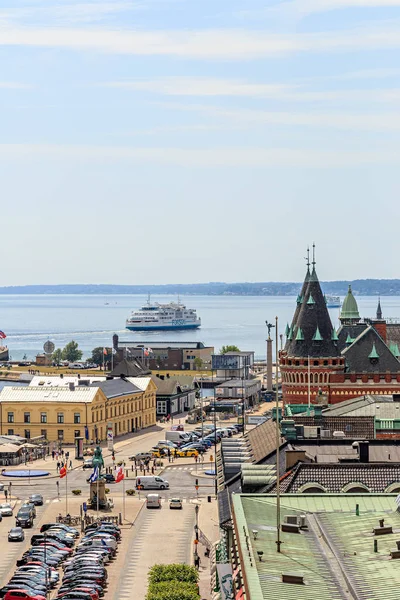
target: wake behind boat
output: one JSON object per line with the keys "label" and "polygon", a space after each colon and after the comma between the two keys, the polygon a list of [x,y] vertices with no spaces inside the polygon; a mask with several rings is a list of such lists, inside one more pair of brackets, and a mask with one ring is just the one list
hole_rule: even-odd
{"label": "wake behind boat", "polygon": [[201,327],[201,319],[198,317],[195,309],[188,309],[180,301],[167,304],[151,303],[149,297],[147,304],[143,306],[138,311],[133,311],[126,321],[126,329],[134,331],[191,329],[195,329]]}

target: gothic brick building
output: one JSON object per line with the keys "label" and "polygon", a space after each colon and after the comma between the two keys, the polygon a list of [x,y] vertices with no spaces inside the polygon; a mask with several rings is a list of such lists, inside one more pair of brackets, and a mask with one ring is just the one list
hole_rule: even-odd
{"label": "gothic brick building", "polygon": [[308,263],[306,276],[300,293],[297,299],[296,308],[291,325],[286,327],[286,345],[280,353],[280,365],[282,380],[283,402],[292,404],[297,403],[306,404],[309,398],[311,403],[331,404],[366,394],[400,394],[400,355],[398,344],[390,339],[390,326],[382,316],[380,301],[375,319],[361,319],[358,310],[357,303],[352,293],[351,286],[343,303],[340,319],[341,324],[337,332],[333,327],[315,268],[314,258],[311,271]]}

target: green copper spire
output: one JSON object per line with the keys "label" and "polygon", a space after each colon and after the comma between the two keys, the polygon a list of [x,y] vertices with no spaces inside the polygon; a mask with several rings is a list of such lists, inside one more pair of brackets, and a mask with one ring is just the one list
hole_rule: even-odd
{"label": "green copper spire", "polygon": [[318,327],[317,325],[317,328],[313,337],[313,341],[323,341],[323,337],[322,337]]}
{"label": "green copper spire", "polygon": [[296,341],[302,341],[304,340],[304,336],[302,331],[300,327],[299,327],[297,331],[296,337]]}
{"label": "green copper spire", "polygon": [[285,331],[285,336],[288,337],[290,330],[289,324],[287,323]]}
{"label": "green copper spire", "polygon": [[373,359],[378,359],[379,357],[379,355],[376,350],[375,343],[373,343],[373,347],[371,352],[368,357],[368,358]]}
{"label": "green copper spire", "polygon": [[296,301],[297,303],[297,304],[301,305],[303,301],[303,297],[299,294]]}
{"label": "green copper spire", "polygon": [[333,328],[331,336],[331,340],[334,341],[338,341],[338,338],[336,330]]}
{"label": "green copper spire", "polygon": [[287,338],[288,340],[292,340],[293,339],[293,335],[294,331],[293,332],[293,327],[290,327],[290,328]]}
{"label": "green copper spire", "polygon": [[311,294],[310,294],[309,298],[307,302],[308,307],[309,306],[313,306],[315,303],[315,302]]}
{"label": "green copper spire", "polygon": [[354,342],[354,338],[351,337],[350,334],[348,334],[346,340],[346,342],[344,343],[348,344],[352,344]]}
{"label": "green copper spire", "polygon": [[390,349],[393,355],[397,358],[399,358],[400,357],[400,353],[399,348],[397,343],[393,342],[390,345]]}
{"label": "green copper spire", "polygon": [[349,285],[349,289],[347,295],[344,299],[340,316],[340,322],[354,321],[358,322],[360,319],[357,303],[352,293],[351,285]]}

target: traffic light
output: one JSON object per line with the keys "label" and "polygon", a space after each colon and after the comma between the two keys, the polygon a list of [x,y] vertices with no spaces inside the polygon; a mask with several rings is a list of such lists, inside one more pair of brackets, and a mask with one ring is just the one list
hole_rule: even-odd
{"label": "traffic light", "polygon": [[195,489],[198,490],[199,488],[199,481],[196,477],[195,482]]}

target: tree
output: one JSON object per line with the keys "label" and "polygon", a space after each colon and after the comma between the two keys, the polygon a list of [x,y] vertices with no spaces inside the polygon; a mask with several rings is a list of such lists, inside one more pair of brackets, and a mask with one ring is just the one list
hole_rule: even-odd
{"label": "tree", "polygon": [[75,362],[81,360],[83,353],[82,351],[78,349],[78,343],[72,340],[71,342],[70,342],[63,348],[62,353],[62,360],[67,360],[70,362]]}
{"label": "tree", "polygon": [[220,350],[220,354],[225,354],[228,352],[240,352],[239,348],[235,345],[224,345]]}
{"label": "tree", "polygon": [[52,355],[52,361],[58,366],[59,366],[62,360],[62,354],[63,352],[61,348],[57,348]]}
{"label": "tree", "polygon": [[203,365],[204,364],[202,359],[200,357],[196,357],[194,360],[194,365],[198,371],[199,370],[202,369]]}
{"label": "tree", "polygon": [[112,350],[111,348],[105,348],[107,354],[104,354],[104,347],[97,347],[92,350],[92,359],[91,357],[92,362],[98,365],[98,366],[102,366],[103,364],[103,356],[104,358],[104,363],[106,363],[111,362]]}

